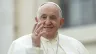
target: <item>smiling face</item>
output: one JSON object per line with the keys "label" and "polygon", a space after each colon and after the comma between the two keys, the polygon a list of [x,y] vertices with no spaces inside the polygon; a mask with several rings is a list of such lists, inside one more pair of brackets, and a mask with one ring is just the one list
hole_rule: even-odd
{"label": "smiling face", "polygon": [[39,10],[39,17],[37,17],[38,21],[39,22],[44,21],[44,25],[43,23],[44,26],[42,31],[46,31],[46,35],[45,33],[46,38],[49,38],[55,36],[56,32],[57,34],[58,29],[63,23],[64,22],[62,17],[61,19],[59,13],[61,12],[59,10],[55,5],[51,4],[46,4],[42,6],[41,7]]}

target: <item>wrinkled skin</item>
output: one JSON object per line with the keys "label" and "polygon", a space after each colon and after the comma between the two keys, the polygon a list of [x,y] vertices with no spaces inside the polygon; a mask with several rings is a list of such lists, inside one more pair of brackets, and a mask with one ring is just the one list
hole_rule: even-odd
{"label": "wrinkled skin", "polygon": [[[32,42],[34,46],[39,47],[40,47],[40,37],[43,36],[45,38],[49,39],[53,39],[55,36],[58,30],[64,22],[64,19],[60,17],[59,12],[59,10],[55,5],[51,4],[46,4],[42,6],[41,7],[39,10],[39,15],[40,13],[39,17],[36,17],[37,21],[39,21],[35,24],[32,34],[32,41],[34,42]],[[49,9],[49,7],[50,7],[50,8]]]}

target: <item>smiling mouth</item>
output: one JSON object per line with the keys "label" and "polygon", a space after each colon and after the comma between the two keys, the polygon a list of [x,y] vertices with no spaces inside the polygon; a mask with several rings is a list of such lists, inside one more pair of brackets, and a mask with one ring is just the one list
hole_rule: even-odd
{"label": "smiling mouth", "polygon": [[52,29],[54,27],[43,27],[46,29]]}
{"label": "smiling mouth", "polygon": [[49,31],[47,32],[52,31],[53,27],[44,27],[44,30]]}

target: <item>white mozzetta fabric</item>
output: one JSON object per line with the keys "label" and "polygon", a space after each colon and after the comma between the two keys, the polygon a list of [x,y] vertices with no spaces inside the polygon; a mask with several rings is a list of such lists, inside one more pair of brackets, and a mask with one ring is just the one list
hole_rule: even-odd
{"label": "white mozzetta fabric", "polygon": [[81,44],[83,43],[81,43],[77,40],[71,37],[59,34],[58,33],[57,37],[52,40],[44,39],[46,38],[41,37],[41,48],[36,47],[32,46],[32,43],[31,34],[27,35],[21,37],[14,41],[13,42],[10,47],[8,53],[9,54],[57,54],[55,53],[60,54],[89,54],[85,47]]}

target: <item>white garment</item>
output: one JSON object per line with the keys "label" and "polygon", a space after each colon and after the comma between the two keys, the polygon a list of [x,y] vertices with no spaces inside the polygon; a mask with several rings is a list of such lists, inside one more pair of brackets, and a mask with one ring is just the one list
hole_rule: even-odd
{"label": "white garment", "polygon": [[[36,47],[32,46],[31,33],[30,35],[26,35],[21,37],[14,41],[13,42],[10,47],[9,52],[8,50],[8,54],[57,54],[55,53],[60,54],[90,54],[88,52],[82,44],[83,43],[81,43],[75,39],[72,38],[64,35],[58,34],[58,35],[55,39],[51,40],[50,41],[42,37],[41,38],[41,48]],[[58,38],[59,36],[59,40]]]}

